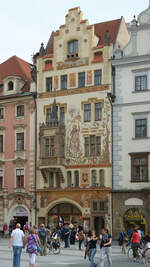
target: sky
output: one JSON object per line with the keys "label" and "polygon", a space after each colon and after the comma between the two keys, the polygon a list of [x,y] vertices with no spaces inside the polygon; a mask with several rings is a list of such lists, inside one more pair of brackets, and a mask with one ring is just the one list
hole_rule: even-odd
{"label": "sky", "polygon": [[0,11],[0,64],[11,56],[16,55],[27,61],[31,62],[31,56],[38,51],[42,42],[46,45],[51,32],[59,29],[59,26],[65,23],[65,16],[70,8],[80,6],[83,13],[83,18],[88,19],[90,24],[96,23],[109,20],[117,19],[124,15],[126,22],[130,22],[134,15],[138,15],[142,11],[148,7],[149,0],[101,0],[12,0],[6,0],[2,1],[1,0]]}

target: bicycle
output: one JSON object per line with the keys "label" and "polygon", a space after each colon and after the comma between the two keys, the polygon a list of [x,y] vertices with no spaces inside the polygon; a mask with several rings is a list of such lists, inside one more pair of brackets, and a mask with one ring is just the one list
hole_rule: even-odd
{"label": "bicycle", "polygon": [[60,242],[59,241],[52,238],[50,238],[47,242],[47,247],[49,251],[49,254],[56,254],[54,255],[60,254],[61,250]]}
{"label": "bicycle", "polygon": [[[140,248],[138,249],[138,253],[139,257],[136,259],[136,263],[137,262],[145,264],[149,264],[150,262],[150,248],[147,248],[145,251],[144,248]],[[128,250],[127,254],[129,259],[129,260],[133,262],[134,261],[133,252],[132,248],[130,247]]]}

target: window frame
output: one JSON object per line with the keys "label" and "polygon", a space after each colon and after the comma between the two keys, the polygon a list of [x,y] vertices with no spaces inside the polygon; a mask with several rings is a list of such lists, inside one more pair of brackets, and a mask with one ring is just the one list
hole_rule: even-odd
{"label": "window frame", "polygon": [[[94,70],[94,84],[95,86],[102,85],[102,69],[96,69],[98,70]],[[98,75],[98,71],[99,73],[101,75]],[[98,80],[99,78],[100,82]]]}
{"label": "window frame", "polygon": [[[53,78],[51,75],[50,77],[46,77],[46,92],[52,92],[53,90]],[[49,90],[48,85],[49,85],[48,80],[49,80],[51,81],[50,86],[51,84],[50,88],[51,87]]]}
{"label": "window frame", "polygon": [[[54,188],[54,172],[50,172],[49,175],[49,186],[50,188]],[[52,178],[52,182],[51,184],[50,178]],[[52,173],[52,177],[51,175]]]}
{"label": "window frame", "polygon": [[[84,122],[86,122],[84,123],[91,122],[92,108],[92,107],[91,103],[85,103],[84,106]],[[88,109],[86,109],[86,107],[91,107]],[[87,116],[87,120],[86,118]]]}
{"label": "window frame", "polygon": [[[95,121],[101,121],[102,119],[102,109],[103,107],[102,102],[97,102],[95,103],[94,103],[95,117]],[[100,105],[100,108],[99,109],[95,107],[98,105]],[[96,114],[98,113],[98,118],[96,118]]]}
{"label": "window frame", "polygon": [[[79,72],[78,75],[78,88],[84,88],[86,85],[86,73],[84,72]],[[83,78],[82,76],[83,74]]]}
{"label": "window frame", "polygon": [[[84,156],[87,157],[99,157],[101,154],[101,140],[101,136],[99,135],[88,135],[90,136],[85,136],[84,139]],[[98,149],[97,147],[99,144],[99,150]],[[99,139],[100,142],[96,141]],[[92,151],[93,149],[94,153]],[[93,137],[93,142],[92,140]],[[87,145],[87,149],[86,147]],[[98,151],[100,151],[99,153]]]}
{"label": "window frame", "polygon": [[[138,183],[149,182],[149,156],[148,158],[149,153],[130,153],[131,161],[131,183]],[[142,178],[141,180],[140,175],[139,175],[138,179],[135,175],[136,169],[135,170],[134,165],[136,168],[136,166],[143,168],[145,167],[146,169],[146,178],[144,179]],[[135,160],[143,160],[145,159],[146,164],[140,165],[136,165]]]}
{"label": "window frame", "polygon": [[[4,107],[0,107],[0,121],[4,120],[5,118],[5,113],[4,115],[5,111]],[[1,112],[2,110],[2,113]],[[2,118],[1,116],[2,115]]]}
{"label": "window frame", "polygon": [[[78,180],[80,180],[79,175],[79,170],[75,170],[77,171],[74,171],[74,187],[79,187],[79,185],[80,181]],[[77,173],[78,175],[76,175]]]}
{"label": "window frame", "polygon": [[[134,91],[137,92],[141,92],[148,91],[148,75],[146,74],[137,74],[139,75],[135,75],[134,80],[135,85],[134,86]],[[141,90],[142,86],[142,79],[145,78],[146,78],[146,89],[143,90],[142,88]],[[137,79],[140,79],[140,89],[138,89],[137,88]]]}
{"label": "window frame", "polygon": [[[60,116],[60,122],[61,124],[65,124],[65,107],[64,106],[60,106],[60,112],[59,110]],[[62,111],[63,109],[63,113]],[[63,116],[62,117],[62,115],[63,115]]]}
{"label": "window frame", "polygon": [[[147,138],[147,122],[148,124],[147,118],[136,118],[135,121],[135,138],[139,139],[146,138]],[[137,125],[137,122],[139,121],[143,122],[141,121],[146,121],[145,128],[146,128],[145,132],[146,130],[145,135],[143,135],[145,134],[141,135],[142,131],[144,132],[145,131],[141,129],[144,128],[144,125]],[[140,129],[140,135],[138,135],[139,130],[138,132],[137,129],[137,128]]]}
{"label": "window frame", "polygon": [[[68,53],[71,54],[77,54],[79,50],[79,41],[75,39],[74,40],[70,40],[68,43]],[[73,48],[71,52],[70,47],[70,46],[73,45]],[[76,49],[76,45],[75,45],[77,42],[77,51]]]}
{"label": "window frame", "polygon": [[[1,169],[0,172],[0,189],[2,189],[4,184],[4,170]],[[1,173],[2,173],[2,174],[1,175]]]}
{"label": "window frame", "polygon": [[[16,117],[19,118],[26,116],[25,115],[25,105],[23,104],[19,105],[17,105],[16,108]],[[20,114],[18,114],[18,109],[19,107],[23,107],[23,116],[21,113],[21,108],[20,110]]]}
{"label": "window frame", "polygon": [[[15,174],[16,180],[16,188],[25,188],[25,173],[25,169],[24,168],[18,169],[20,168],[16,168],[16,176]],[[19,176],[20,180],[20,184],[22,185],[18,186],[18,180],[17,180]],[[17,171],[20,171],[20,175],[17,175]],[[22,180],[21,182],[22,177],[20,177],[23,176],[23,186],[22,184]],[[21,174],[22,171],[24,174],[22,175]]]}
{"label": "window frame", "polygon": [[[0,134],[0,153],[4,153],[4,134]],[[1,140],[2,141],[2,145],[1,142]],[[1,139],[2,137],[2,140]]]}
{"label": "window frame", "polygon": [[[16,132],[16,151],[24,151],[25,149],[25,133],[23,132]],[[18,149],[19,146],[18,145],[18,141],[22,139],[18,139],[17,137],[20,133],[20,136],[22,134],[24,138],[23,139],[23,146],[21,144],[19,145],[22,146],[22,148],[20,149]]]}
{"label": "window frame", "polygon": [[[9,92],[14,91],[14,82],[10,80],[11,81],[8,81],[7,87],[7,91],[11,91]],[[11,87],[10,85],[11,83]],[[10,88],[11,88],[11,89],[10,90]]]}
{"label": "window frame", "polygon": [[[44,138],[44,157],[46,158],[50,158],[55,157],[55,140],[55,136],[48,136]],[[49,143],[46,144],[46,140],[50,141],[49,142]],[[46,151],[47,150],[48,147],[48,155]],[[51,143],[52,138],[54,141],[52,142]]]}
{"label": "window frame", "polygon": [[61,86],[61,90],[67,90],[68,88],[68,75],[66,74],[60,76],[61,84],[60,82]]}
{"label": "window frame", "polygon": [[67,171],[67,188],[71,188],[72,186],[72,172],[71,171]]}

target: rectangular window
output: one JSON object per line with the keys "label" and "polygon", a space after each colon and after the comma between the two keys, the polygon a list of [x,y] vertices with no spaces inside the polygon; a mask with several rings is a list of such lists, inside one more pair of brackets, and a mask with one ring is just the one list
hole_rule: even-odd
{"label": "rectangular window", "polygon": [[95,70],[94,73],[94,85],[101,85],[102,83],[102,70]]}
{"label": "rectangular window", "polygon": [[135,79],[135,91],[146,91],[147,89],[147,75],[142,75],[144,76],[136,76]]}
{"label": "rectangular window", "polygon": [[104,211],[105,209],[105,203],[102,201],[101,200],[99,204],[100,206],[100,211]]}
{"label": "rectangular window", "polygon": [[61,78],[61,90],[63,90],[67,89],[67,75],[62,75]]}
{"label": "rectangular window", "polygon": [[135,137],[138,138],[142,138],[147,137],[147,119],[136,119],[135,122]]}
{"label": "rectangular window", "polygon": [[0,108],[0,120],[3,120],[4,118],[4,108]]}
{"label": "rectangular window", "polygon": [[94,156],[100,156],[101,154],[101,137],[99,136],[92,135],[88,137],[85,137],[84,141],[85,157]]}
{"label": "rectangular window", "polygon": [[46,111],[46,123],[49,123],[51,118],[51,108],[47,108]]}
{"label": "rectangular window", "polygon": [[24,133],[17,133],[16,136],[16,149],[17,151],[21,151],[24,150]]}
{"label": "rectangular window", "polygon": [[102,118],[102,103],[95,103],[95,121],[100,121]]}
{"label": "rectangular window", "polygon": [[85,151],[85,157],[89,157],[90,155],[90,146],[89,137],[85,137],[84,143]]}
{"label": "rectangular window", "polygon": [[3,170],[0,170],[0,189],[2,189],[3,185]]}
{"label": "rectangular window", "polygon": [[91,120],[91,104],[84,104],[84,122],[90,122]]}
{"label": "rectangular window", "polygon": [[79,73],[78,74],[78,86],[79,88],[84,87],[85,87],[85,72],[81,72]]}
{"label": "rectangular window", "polygon": [[135,155],[131,155],[131,182],[147,182],[148,180],[148,156],[147,154],[143,155],[145,154],[137,154]]}
{"label": "rectangular window", "polygon": [[3,153],[4,151],[3,137],[3,135],[0,135],[0,153]]}
{"label": "rectangular window", "polygon": [[52,172],[50,172],[49,177],[49,187],[52,187],[50,188],[54,187],[54,173]]}
{"label": "rectangular window", "polygon": [[51,92],[52,91],[53,83],[53,78],[52,77],[48,77],[47,79],[46,77],[46,92]]}
{"label": "rectangular window", "polygon": [[65,122],[65,108],[64,107],[60,107],[60,121],[63,125]]}
{"label": "rectangular window", "polygon": [[54,137],[47,137],[49,138],[45,138],[45,157],[51,157],[55,156],[55,141]]}
{"label": "rectangular window", "polygon": [[98,211],[98,202],[97,201],[93,201],[93,211]]}
{"label": "rectangular window", "polygon": [[24,117],[24,105],[20,105],[18,106],[17,107],[17,117]]}
{"label": "rectangular window", "polygon": [[24,169],[17,169],[16,172],[16,187],[23,188],[24,188]]}
{"label": "rectangular window", "polygon": [[79,171],[75,171],[74,174],[74,185],[75,187],[79,187]]}

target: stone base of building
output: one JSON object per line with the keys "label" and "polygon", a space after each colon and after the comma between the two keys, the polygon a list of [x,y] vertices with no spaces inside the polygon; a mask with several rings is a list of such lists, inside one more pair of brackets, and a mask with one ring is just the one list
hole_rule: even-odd
{"label": "stone base of building", "polygon": [[113,217],[113,238],[117,240],[119,237],[119,233],[124,229],[128,234],[134,227],[134,225],[139,225],[142,231],[143,230],[146,234],[150,229],[150,215],[149,217],[150,211],[150,189],[142,189],[144,190],[136,191],[114,191],[112,194]]}
{"label": "stone base of building", "polygon": [[[51,229],[56,227],[61,219],[64,222],[72,223],[76,223],[83,226],[86,231],[94,229],[99,233],[104,226],[108,228],[111,232],[111,210],[110,212],[111,205],[109,189],[108,188],[104,189],[93,188],[91,189],[85,189],[76,188],[68,190],[70,189],[65,190],[61,189],[52,189],[38,190],[37,194],[39,211],[38,214],[38,224],[44,223],[50,227]],[[104,207],[100,207],[100,203],[103,203]]]}

